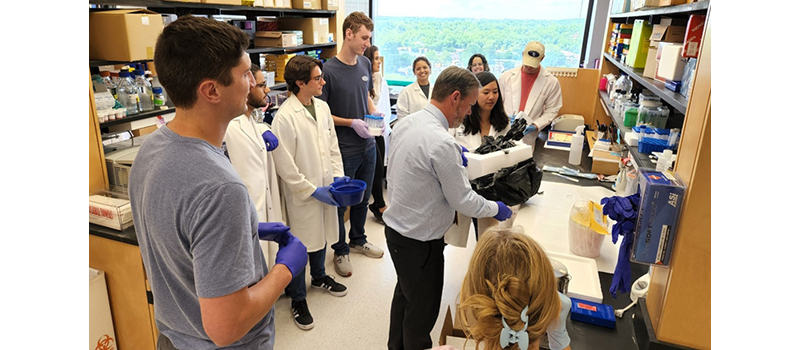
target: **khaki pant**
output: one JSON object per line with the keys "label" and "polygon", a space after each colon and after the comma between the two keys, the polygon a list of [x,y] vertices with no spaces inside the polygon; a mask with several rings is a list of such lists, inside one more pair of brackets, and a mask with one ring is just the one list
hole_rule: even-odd
{"label": "khaki pant", "polygon": [[479,239],[482,234],[488,229],[492,227],[503,228],[511,228],[513,225],[515,219],[520,208],[520,205],[516,205],[508,208],[512,210],[512,214],[510,218],[506,220],[501,222],[491,217],[481,218],[477,218],[477,234]]}

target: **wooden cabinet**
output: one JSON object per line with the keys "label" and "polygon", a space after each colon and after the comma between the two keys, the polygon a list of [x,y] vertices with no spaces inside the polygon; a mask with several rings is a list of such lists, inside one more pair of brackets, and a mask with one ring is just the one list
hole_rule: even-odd
{"label": "wooden cabinet", "polygon": [[[711,113],[710,109],[711,81],[711,17],[709,0],[688,4],[610,15],[607,28],[607,43],[614,23],[624,22],[632,23],[634,19],[643,19],[657,23],[658,17],[687,17],[691,14],[706,15],[705,27],[697,62],[691,94],[686,98],[665,88],[664,83],[642,76],[642,69],[632,69],[605,53],[600,74],[625,72],[631,76],[636,84],[658,95],[673,111],[673,117],[681,118],[682,130],[674,171],[686,184],[686,194],[680,219],[677,228],[672,260],[669,267],[653,267],[651,283],[646,301],[646,314],[656,340],[664,345],[674,345],[709,350],[711,346],[711,136]],[[639,166],[655,167],[644,162],[636,152],[632,151]],[[620,118],[612,113],[607,114],[625,131]],[[601,91],[601,99],[607,112],[608,97]],[[639,340],[640,348],[654,348],[646,345],[647,341]]]}

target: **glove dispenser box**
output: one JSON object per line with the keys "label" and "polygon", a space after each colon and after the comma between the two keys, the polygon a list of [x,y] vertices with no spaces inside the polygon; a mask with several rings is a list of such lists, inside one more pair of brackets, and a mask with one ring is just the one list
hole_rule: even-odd
{"label": "glove dispenser box", "polygon": [[487,174],[495,173],[502,168],[515,165],[520,162],[532,157],[532,153],[531,146],[520,142],[516,146],[506,149],[485,154],[474,154],[472,149],[464,154],[467,159],[467,171],[468,179],[472,180]]}
{"label": "glove dispenser box", "polygon": [[634,233],[631,261],[646,264],[664,266],[669,264],[674,243],[677,225],[685,192],[685,186],[679,177],[675,174],[651,170],[641,170],[639,176],[639,187],[641,191],[641,201]]}

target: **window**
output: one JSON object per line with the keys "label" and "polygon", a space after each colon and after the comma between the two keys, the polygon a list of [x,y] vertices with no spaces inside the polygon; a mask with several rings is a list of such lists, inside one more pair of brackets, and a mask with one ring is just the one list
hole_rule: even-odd
{"label": "window", "polygon": [[439,72],[450,65],[467,68],[469,57],[476,53],[483,54],[487,59],[491,71],[498,77],[504,71],[520,65],[522,60],[522,52],[528,41],[537,40],[542,42],[546,49],[545,58],[542,64],[546,67],[579,67],[581,50],[585,35],[586,17],[590,0],[477,0],[441,1],[419,0],[373,0],[375,29],[373,43],[379,47],[381,56],[385,57],[384,73],[387,80],[410,83],[416,80],[411,65],[416,57],[425,55],[431,63],[431,80],[434,81]]}

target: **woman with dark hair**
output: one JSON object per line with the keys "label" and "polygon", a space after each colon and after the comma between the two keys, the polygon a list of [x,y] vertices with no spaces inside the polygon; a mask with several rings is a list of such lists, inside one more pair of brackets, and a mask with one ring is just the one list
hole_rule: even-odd
{"label": "woman with dark hair", "polygon": [[467,69],[474,73],[489,72],[490,70],[487,60],[484,55],[480,54],[474,54],[469,58]]}
{"label": "woman with dark hair", "polygon": [[484,136],[491,136],[496,137],[504,135],[509,131],[511,125],[509,118],[506,114],[503,107],[503,100],[499,90],[497,79],[492,73],[486,72],[480,72],[475,75],[481,83],[482,87],[479,91],[477,102],[473,105],[471,114],[465,118],[460,126],[451,130],[451,132],[459,143],[468,149],[473,150],[481,145]]}
{"label": "woman with dark hair", "polygon": [[[367,206],[379,223],[383,224],[382,214],[387,208],[383,197],[385,166],[385,152],[387,144],[383,135],[375,137],[377,152],[377,158],[371,194],[373,198],[373,202]],[[377,109],[382,112],[387,116],[391,115],[390,104],[388,100],[388,84],[382,76],[380,70],[381,61],[378,47],[374,45],[366,49],[364,53],[365,57],[369,58],[372,64],[373,80],[373,89],[369,91],[369,95]],[[388,133],[391,129],[387,127],[386,132]]]}
{"label": "woman with dark hair", "polygon": [[417,78],[415,82],[405,87],[399,95],[396,105],[398,120],[408,115],[421,110],[429,103],[431,93],[433,90],[433,85],[429,79],[431,69],[430,63],[426,57],[420,56],[415,59],[412,65],[414,73]]}

